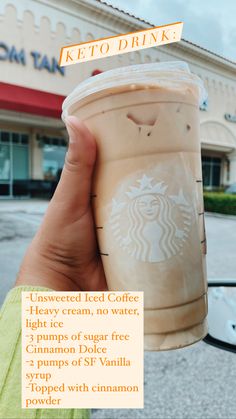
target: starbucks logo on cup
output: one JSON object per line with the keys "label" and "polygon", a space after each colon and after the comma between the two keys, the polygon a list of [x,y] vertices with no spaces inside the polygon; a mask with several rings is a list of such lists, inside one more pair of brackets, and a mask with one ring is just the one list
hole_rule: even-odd
{"label": "starbucks logo on cup", "polygon": [[178,254],[182,254],[182,250],[190,231],[192,220],[192,210],[181,188],[176,195],[168,194],[168,186],[163,181],[159,182],[145,174],[140,178],[138,178],[135,182],[123,185],[112,200],[111,209],[109,220],[109,227],[117,244],[132,257],[140,261],[149,262],[162,262]]}

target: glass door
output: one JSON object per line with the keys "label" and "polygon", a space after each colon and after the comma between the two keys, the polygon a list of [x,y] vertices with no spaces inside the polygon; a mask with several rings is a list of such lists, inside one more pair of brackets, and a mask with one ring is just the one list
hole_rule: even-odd
{"label": "glass door", "polygon": [[0,131],[0,198],[11,198],[14,194],[19,195],[24,195],[23,191],[27,190],[26,183],[27,185],[29,174],[29,136],[26,134],[11,132]]}
{"label": "glass door", "polygon": [[10,139],[10,134],[7,132],[1,132],[0,135],[0,197],[12,197],[12,172],[11,167],[12,157],[12,153]]}
{"label": "glass door", "polygon": [[222,159],[217,157],[206,156],[202,156],[202,162],[203,182],[203,187],[210,190],[219,188],[220,186],[221,171]]}

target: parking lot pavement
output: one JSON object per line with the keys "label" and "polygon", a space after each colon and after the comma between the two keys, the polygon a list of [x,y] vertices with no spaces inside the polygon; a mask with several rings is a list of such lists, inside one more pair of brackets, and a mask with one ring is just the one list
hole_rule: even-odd
{"label": "parking lot pavement", "polygon": [[[0,265],[1,269],[0,294],[0,305],[3,300],[7,292],[14,283],[19,266],[25,252],[42,219],[42,217],[48,205],[48,201],[33,200],[23,201],[2,201],[0,205]],[[236,217],[219,216],[211,214],[206,214],[205,219],[206,223],[207,245],[207,266],[208,278],[236,278]]]}
{"label": "parking lot pavement", "polygon": [[[93,409],[92,414],[92,419],[206,419],[236,419],[236,411],[235,382],[236,368],[236,355],[208,346],[203,341],[187,348],[173,351],[145,353],[145,409]],[[0,292],[1,302],[13,284],[24,253],[39,225],[47,205],[45,202],[35,204],[31,202],[25,210],[23,204],[15,205],[15,210],[6,205],[4,210],[1,203],[0,218],[0,281],[1,287]],[[206,227],[208,246],[207,264],[208,268],[208,277],[214,277],[231,278],[236,277],[236,262],[235,258],[236,240],[236,217],[218,217],[206,214]]]}
{"label": "parking lot pavement", "polygon": [[24,213],[25,212],[0,212],[0,304],[2,303],[8,290],[12,287],[15,282],[16,276],[22,259],[28,246],[30,243],[41,222],[42,217],[42,213],[37,215]]}
{"label": "parking lot pavement", "polygon": [[200,342],[192,346],[174,351],[158,352],[146,352],[144,369],[145,373],[144,396],[145,409],[113,409],[93,410],[92,419],[236,419],[235,383],[236,355],[232,353],[227,352],[211,347],[203,342]]}
{"label": "parking lot pavement", "polygon": [[0,216],[2,212],[3,213],[14,213],[37,214],[41,215],[44,214],[49,203],[49,201],[47,200],[33,199],[23,199],[19,200],[1,200],[0,203]]}
{"label": "parking lot pavement", "polygon": [[222,215],[206,214],[205,217],[206,225],[207,247],[207,270],[209,278],[236,278],[236,216],[229,216],[229,217]]}
{"label": "parking lot pavement", "polygon": [[30,199],[28,200],[23,199],[21,200],[4,200],[0,201],[0,304],[2,303],[8,290],[12,287],[15,282],[16,277],[19,267],[27,248],[31,241],[41,222],[43,216],[49,203],[47,200]]}

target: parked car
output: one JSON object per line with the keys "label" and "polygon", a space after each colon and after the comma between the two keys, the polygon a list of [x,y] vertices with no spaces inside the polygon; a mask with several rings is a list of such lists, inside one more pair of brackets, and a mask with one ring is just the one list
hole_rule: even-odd
{"label": "parked car", "polygon": [[205,342],[216,347],[236,353],[236,280],[232,279],[227,279],[219,280],[208,280],[209,289],[208,290],[208,318],[209,334],[204,339]]}

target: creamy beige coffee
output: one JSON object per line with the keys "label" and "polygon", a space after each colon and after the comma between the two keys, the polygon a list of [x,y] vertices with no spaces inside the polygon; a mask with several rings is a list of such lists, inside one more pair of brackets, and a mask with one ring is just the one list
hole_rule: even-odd
{"label": "creamy beige coffee", "polygon": [[63,117],[73,114],[84,121],[97,140],[98,154],[93,185],[93,205],[99,246],[109,290],[131,290],[144,291],[145,310],[144,314],[145,350],[166,350],[187,346],[203,338],[207,332],[207,289],[205,259],[205,237],[199,131],[199,103],[204,93],[200,80],[189,72],[188,67],[183,63],[163,63],[133,66],[110,71],[95,77],[81,84],[65,101],[63,107]]}

